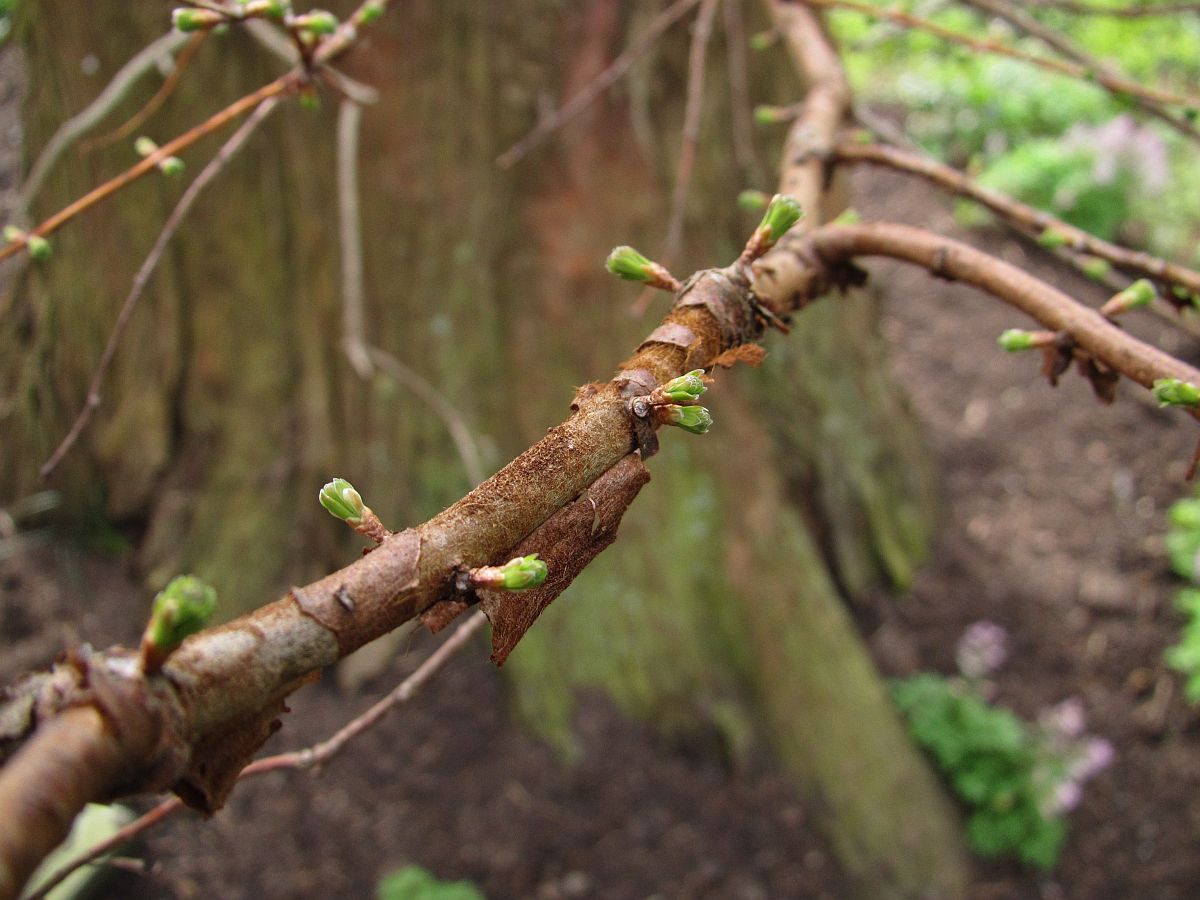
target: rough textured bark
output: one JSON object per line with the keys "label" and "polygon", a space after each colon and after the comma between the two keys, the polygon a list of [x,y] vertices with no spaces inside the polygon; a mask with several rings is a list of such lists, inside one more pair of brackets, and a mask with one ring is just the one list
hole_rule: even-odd
{"label": "rough textured bark", "polygon": [[[671,439],[653,466],[654,480],[622,525],[622,540],[542,617],[511,658],[519,706],[543,729],[569,742],[571,691],[580,684],[604,687],[628,711],[683,729],[712,721],[736,744],[761,729],[810,795],[821,799],[844,864],[876,892],[952,891],[963,871],[952,819],[897,727],[833,585],[859,590],[885,576],[904,582],[930,528],[926,481],[902,402],[883,376],[867,297],[808,310],[788,347],[779,341],[743,393],[762,414],[739,422],[731,379],[722,378],[712,405],[719,427],[702,441]],[[603,376],[646,329],[623,314],[630,295],[604,277],[599,264],[611,244],[627,241],[654,250],[661,236],[678,132],[687,41],[679,30],[636,68],[631,81],[510,175],[496,172],[491,159],[531,124],[538,104],[571,94],[643,24],[654,5],[533,0],[501,6],[463,2],[406,4],[347,66],[384,93],[364,119],[362,175],[368,309],[373,339],[438,384],[462,411],[497,464],[563,416],[572,386]],[[361,383],[340,354],[332,168],[333,97],[319,113],[282,109],[197,206],[134,321],[95,422],[54,483],[113,521],[146,529],[139,550],[150,587],[188,569],[217,583],[229,614],[344,561],[349,543],[311,499],[333,472],[352,478],[390,527],[400,528],[438,511],[467,487],[439,420],[392,382]],[[12,461],[0,473],[0,496],[21,495],[76,411],[117,302],[180,188],[151,178],[59,234],[53,267],[26,272],[11,312],[19,326],[0,335],[0,384],[10,407]],[[165,27],[160,9],[97,1],[83,22],[67,0],[45,0],[21,32],[34,69],[27,121],[31,148],[99,89],[106,74]],[[752,223],[737,213],[725,78],[711,77],[692,194],[685,262],[731,259]],[[277,73],[279,65],[238,33],[212,38],[177,94],[145,130],[160,141]],[[51,179],[36,211],[50,212],[133,158],[120,144],[84,160],[70,159]],[[763,101],[796,99],[797,85],[778,56],[753,75]],[[96,76],[59,61],[100,55]],[[150,84],[122,108],[127,115],[154,90]],[[187,159],[197,169],[213,140]]]}

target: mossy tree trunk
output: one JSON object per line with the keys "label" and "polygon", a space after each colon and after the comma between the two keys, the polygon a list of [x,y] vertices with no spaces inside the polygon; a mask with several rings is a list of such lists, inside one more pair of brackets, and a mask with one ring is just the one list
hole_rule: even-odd
{"label": "mossy tree trunk", "polygon": [[[843,865],[875,896],[953,895],[962,887],[963,859],[953,814],[903,735],[840,597],[884,580],[905,584],[929,534],[928,479],[903,399],[887,379],[869,298],[860,295],[806,311],[789,340],[772,340],[763,370],[721,378],[711,405],[719,426],[704,439],[666,433],[650,487],[627,517],[622,537],[541,620],[509,661],[518,708],[568,749],[574,688],[600,686],[626,710],[681,730],[714,723],[734,745],[762,734],[822,811]],[[402,4],[346,66],[383,93],[365,115],[360,154],[370,339],[436,384],[467,419],[493,468],[562,417],[573,385],[605,377],[651,326],[626,314],[634,293],[605,278],[599,263],[615,242],[656,249],[663,235],[686,76],[687,34],[677,28],[620,88],[510,174],[495,170],[493,157],[533,123],[536,110],[583,85],[648,19],[657,5],[599,0]],[[140,533],[139,558],[150,589],[178,571],[193,571],[217,584],[228,616],[346,559],[351,543],[312,501],[330,474],[349,476],[392,528],[424,520],[469,487],[441,421],[414,396],[382,376],[363,383],[342,356],[332,136],[337,97],[327,96],[320,112],[282,106],[201,200],[168,252],[125,339],[93,425],[54,478],[78,515],[97,514]],[[109,326],[137,267],[182,188],[158,177],[144,180],[60,233],[52,265],[23,272],[0,338],[0,413],[9,438],[0,496],[11,498],[36,489],[36,472],[77,411]],[[64,118],[91,100],[118,66],[165,27],[159,7],[95,0],[80,17],[72,0],[46,0],[25,10],[18,37],[30,54],[27,146],[38,149]],[[734,160],[722,33],[714,40],[683,270],[730,259],[753,224],[733,203],[745,181]],[[280,64],[238,31],[209,38],[176,93],[143,130],[161,142],[278,72]],[[36,202],[37,218],[134,160],[129,140],[87,156],[69,155]],[[798,92],[780,55],[752,74],[757,100],[790,102]],[[155,87],[147,83],[109,119],[113,125],[134,112]],[[193,174],[218,144],[212,138],[185,157]],[[79,61],[94,54],[100,68],[87,76]]]}

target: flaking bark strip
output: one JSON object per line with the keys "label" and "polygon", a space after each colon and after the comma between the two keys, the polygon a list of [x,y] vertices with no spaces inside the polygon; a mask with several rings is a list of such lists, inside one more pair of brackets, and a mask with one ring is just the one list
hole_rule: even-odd
{"label": "flaking bark strip", "polygon": [[761,325],[754,314],[749,298],[749,283],[740,271],[731,268],[704,270],[684,288],[675,304],[676,308],[704,307],[719,324],[723,346],[735,346],[754,340],[761,332]]}
{"label": "flaking bark strip", "polygon": [[569,585],[588,564],[615,539],[622,516],[639,491],[651,478],[638,454],[629,454],[598,478],[583,495],[548,519],[513,551],[514,556],[536,553],[547,563],[549,573],[545,582],[537,588],[517,592],[485,590],[479,592],[481,607],[492,623],[492,661],[500,667],[537,618]]}
{"label": "flaking bark strip", "polygon": [[336,635],[340,654],[344,656],[410,617],[411,613],[398,620],[394,602],[400,594],[418,584],[421,543],[420,533],[411,529],[387,537],[374,551],[342,570],[303,588],[292,588],[291,595],[302,611]]}
{"label": "flaking bark strip", "polygon": [[194,748],[187,770],[173,786],[173,790],[187,806],[209,816],[223,806],[241,771],[252,760],[266,740],[283,726],[279,718],[289,710],[285,703],[286,696],[310,681],[317,680],[318,672],[289,686],[263,708],[244,718],[229,723],[224,727],[205,736]]}
{"label": "flaking bark strip", "polygon": [[697,338],[690,328],[675,322],[667,322],[654,330],[638,347],[639,351],[651,344],[657,343],[670,345],[682,348],[686,351],[696,342]]}

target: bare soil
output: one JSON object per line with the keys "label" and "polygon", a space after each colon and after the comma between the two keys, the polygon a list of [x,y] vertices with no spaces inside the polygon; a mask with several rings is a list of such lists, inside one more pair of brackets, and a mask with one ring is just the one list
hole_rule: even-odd
{"label": "bare soil", "polygon": [[[1160,658],[1179,628],[1162,544],[1166,506],[1189,490],[1182,477],[1197,433],[1182,416],[1158,411],[1141,390],[1122,384],[1117,404],[1104,408],[1073,373],[1054,391],[1038,376],[1038,359],[1000,354],[994,337],[1007,326],[1028,326],[1021,315],[963,288],[896,265],[871,262],[896,375],[908,386],[941,479],[943,522],[935,548],[910,594],[899,599],[880,593],[856,605],[856,614],[884,672],[953,671],[953,645],[967,624],[988,617],[1009,629],[1013,656],[998,676],[999,700],[1026,716],[1074,694],[1083,700],[1090,730],[1115,744],[1116,762],[1085,789],[1059,870],[1049,877],[1010,864],[978,863],[972,897],[1185,898],[1200,884],[1200,741],[1195,718]],[[481,647],[452,664],[418,699],[353,744],[319,776],[277,773],[243,785],[211,822],[183,815],[153,833],[141,849],[158,871],[143,879],[121,873],[107,891],[113,897],[366,897],[384,872],[418,862],[445,879],[472,879],[492,898],[795,898],[844,896],[846,886],[787,779],[762,757],[741,771],[730,771],[715,742],[666,743],[646,726],[627,722],[599,697],[584,702],[578,724],[585,756],[570,768],[506,716],[502,682]],[[119,561],[91,556],[58,545],[33,547],[0,563],[0,681],[47,660],[67,641],[84,636],[99,646],[137,633],[145,599]],[[292,747],[332,731],[420,662],[433,643],[424,637],[353,697],[340,693],[330,680],[297,694],[287,724],[270,749]],[[858,208],[867,217],[906,221],[957,234],[948,203],[926,189],[878,173],[857,173]],[[1082,297],[1101,300],[1098,288],[1058,269],[1048,257],[997,232],[976,232],[970,239]],[[1197,344],[1160,320],[1144,314],[1130,328],[1195,358]],[[791,340],[803,340],[803,318]]]}

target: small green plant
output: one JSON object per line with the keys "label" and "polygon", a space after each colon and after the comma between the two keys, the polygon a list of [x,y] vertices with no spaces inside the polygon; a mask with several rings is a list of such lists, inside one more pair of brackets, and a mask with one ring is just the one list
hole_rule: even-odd
{"label": "small green plant", "polygon": [[1165,542],[1172,569],[1175,573],[1191,582],[1193,586],[1181,589],[1176,597],[1175,606],[1186,618],[1178,643],[1166,649],[1164,657],[1168,666],[1182,675],[1185,679],[1184,692],[1190,704],[1200,703],[1200,588],[1200,573],[1197,568],[1197,559],[1200,554],[1200,498],[1193,497],[1180,500],[1173,504],[1168,513],[1170,525]]}
{"label": "small green plant", "polygon": [[410,865],[385,875],[378,884],[376,890],[376,900],[486,900],[485,895],[473,884],[467,880],[453,882],[441,881],[426,870],[416,865]]}
{"label": "small green plant", "polygon": [[1005,659],[1005,635],[1002,627],[983,621],[969,628],[957,649],[961,678],[922,673],[893,682],[893,697],[907,723],[910,735],[931,757],[970,812],[967,827],[969,844],[978,854],[990,857],[1016,855],[1022,862],[1051,870],[1057,863],[1066,834],[1065,815],[1080,801],[1080,785],[1112,762],[1112,746],[1104,739],[1083,737],[1082,705],[1071,698],[1043,712],[1036,724],[1026,723],[1010,711],[992,705],[985,699],[986,679]]}

